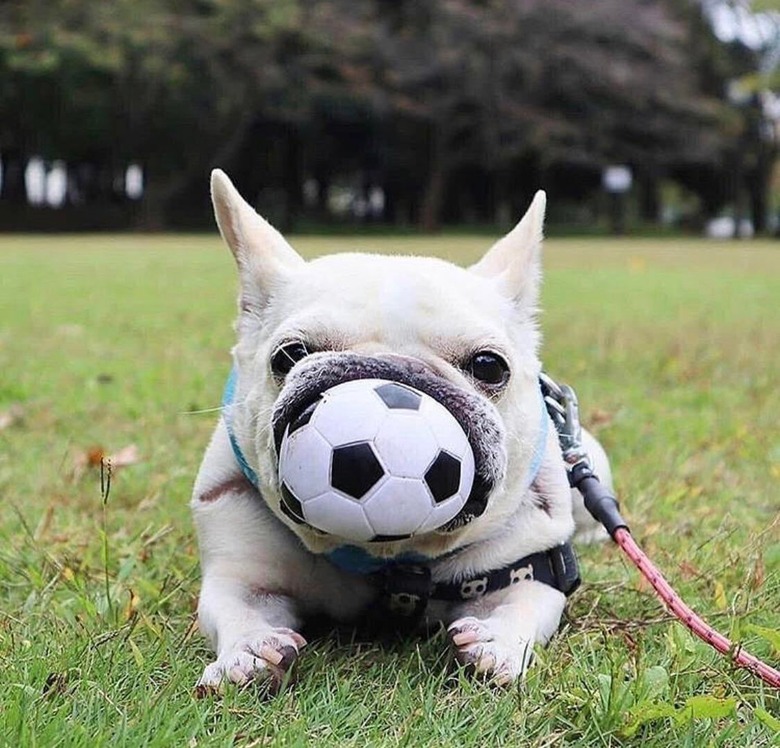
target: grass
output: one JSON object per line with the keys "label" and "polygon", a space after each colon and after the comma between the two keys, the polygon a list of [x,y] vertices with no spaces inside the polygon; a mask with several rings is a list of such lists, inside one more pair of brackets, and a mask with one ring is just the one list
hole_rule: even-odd
{"label": "grass", "polygon": [[[210,654],[193,627],[198,581],[197,552],[187,506],[192,481],[216,415],[196,412],[217,406],[229,363],[234,283],[232,262],[215,237],[0,237],[0,416],[15,412],[18,420],[0,431],[0,739],[7,746],[253,746],[258,745],[421,746],[766,746],[780,742],[778,694],[695,640],[665,614],[654,597],[612,544],[580,551],[585,583],[570,603],[566,624],[522,685],[502,693],[454,674],[442,636],[385,647],[336,635],[312,642],[301,662],[298,685],[269,704],[248,691],[229,690],[222,699],[194,699],[192,687]],[[718,244],[688,241],[560,239],[547,244],[544,300],[545,362],[552,374],[577,386],[587,422],[609,448],[625,510],[641,543],[693,607],[756,654],[776,664],[780,653],[780,430],[780,245],[773,243]],[[464,263],[475,260],[485,241],[475,237],[366,239],[305,237],[297,245],[308,255],[354,248],[439,254]],[[115,472],[105,508],[97,468],[73,469],[88,450],[111,452],[136,444],[142,461]]]}

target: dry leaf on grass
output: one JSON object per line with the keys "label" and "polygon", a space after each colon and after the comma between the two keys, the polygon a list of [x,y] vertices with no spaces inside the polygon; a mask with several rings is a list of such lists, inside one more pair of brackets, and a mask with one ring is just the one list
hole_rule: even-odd
{"label": "dry leaf on grass", "polygon": [[101,446],[93,446],[77,454],[73,463],[73,476],[77,481],[89,468],[98,468],[105,463],[110,463],[113,472],[120,468],[126,467],[140,462],[140,455],[136,444],[131,444],[112,454],[106,454],[106,450]]}
{"label": "dry leaf on grass", "polygon": [[140,455],[136,444],[131,444],[121,449],[112,455],[110,455],[105,459],[110,462],[113,469],[129,466],[140,462]]}
{"label": "dry leaf on grass", "polygon": [[692,564],[686,560],[684,560],[678,564],[683,579],[691,579],[696,578],[701,576],[701,571]]}
{"label": "dry leaf on grass", "polygon": [[755,562],[750,578],[750,585],[751,589],[758,590],[763,586],[765,579],[765,568],[762,554],[759,554]]}
{"label": "dry leaf on grass", "polygon": [[596,409],[589,413],[588,422],[588,427],[595,432],[597,432],[601,429],[610,426],[614,420],[614,413],[601,409]]}
{"label": "dry leaf on grass", "polygon": [[14,404],[4,411],[0,411],[0,431],[8,428],[21,421],[24,415],[24,408],[19,404]]}

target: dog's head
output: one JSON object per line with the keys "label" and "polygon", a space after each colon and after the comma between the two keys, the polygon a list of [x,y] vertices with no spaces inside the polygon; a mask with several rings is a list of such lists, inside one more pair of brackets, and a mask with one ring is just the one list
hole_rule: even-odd
{"label": "dog's head", "polygon": [[212,175],[212,195],[218,226],[237,263],[240,281],[238,339],[233,352],[238,379],[231,418],[235,435],[259,481],[266,504],[314,551],[326,550],[340,542],[294,523],[281,510],[277,470],[279,442],[287,424],[329,387],[350,379],[379,378],[403,382],[431,395],[453,412],[468,436],[475,455],[476,477],[470,500],[454,521],[432,533],[370,549],[379,556],[414,550],[437,553],[462,543],[476,527],[502,522],[526,496],[526,480],[540,431],[538,377],[541,366],[537,354],[540,340],[536,322],[545,195],[539,192],[519,225],[495,244],[475,266],[465,269],[434,258],[335,254],[307,262],[243,200],[224,173],[217,170]]}

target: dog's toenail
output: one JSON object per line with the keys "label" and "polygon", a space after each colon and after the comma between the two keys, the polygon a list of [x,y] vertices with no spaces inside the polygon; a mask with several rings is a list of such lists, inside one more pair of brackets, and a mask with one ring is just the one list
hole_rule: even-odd
{"label": "dog's toenail", "polygon": [[281,653],[269,645],[263,645],[260,649],[260,656],[272,664],[278,666],[282,661],[284,659]]}

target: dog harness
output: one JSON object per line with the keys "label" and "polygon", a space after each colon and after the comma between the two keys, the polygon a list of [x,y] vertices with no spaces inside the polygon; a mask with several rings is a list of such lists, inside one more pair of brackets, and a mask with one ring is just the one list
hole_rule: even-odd
{"label": "dog harness", "polygon": [[[432,582],[429,563],[456,555],[466,549],[460,548],[434,560],[408,553],[387,561],[376,559],[382,566],[368,574],[379,591],[378,605],[394,617],[416,622],[423,614],[429,601],[463,602],[477,599],[491,592],[511,587],[523,581],[537,581],[550,586],[568,596],[577,589],[581,581],[577,559],[570,543],[563,543],[549,550],[528,555],[508,565],[463,578],[456,582]],[[346,549],[355,547],[347,546],[335,550],[328,558],[342,569],[355,573],[353,564],[342,565]]]}
{"label": "dog harness", "polygon": [[[571,544],[567,542],[548,550],[528,555],[508,565],[461,579],[457,582],[432,582],[430,564],[461,553],[468,545],[433,559],[417,553],[405,553],[390,559],[379,558],[354,545],[341,546],[324,555],[336,566],[348,573],[370,577],[379,588],[379,605],[394,617],[410,620],[417,620],[424,611],[430,599],[452,602],[474,600],[488,593],[507,588],[526,580],[537,581],[553,587],[568,596],[581,584],[577,559]],[[227,380],[222,399],[222,413],[230,444],[236,461],[242,472],[252,485],[259,490],[258,476],[248,463],[241,449],[232,427],[230,409],[235,397],[237,373],[233,367]],[[543,460],[547,439],[549,418],[543,390],[540,388],[541,424],[530,467],[526,486],[530,486],[537,477]]]}

